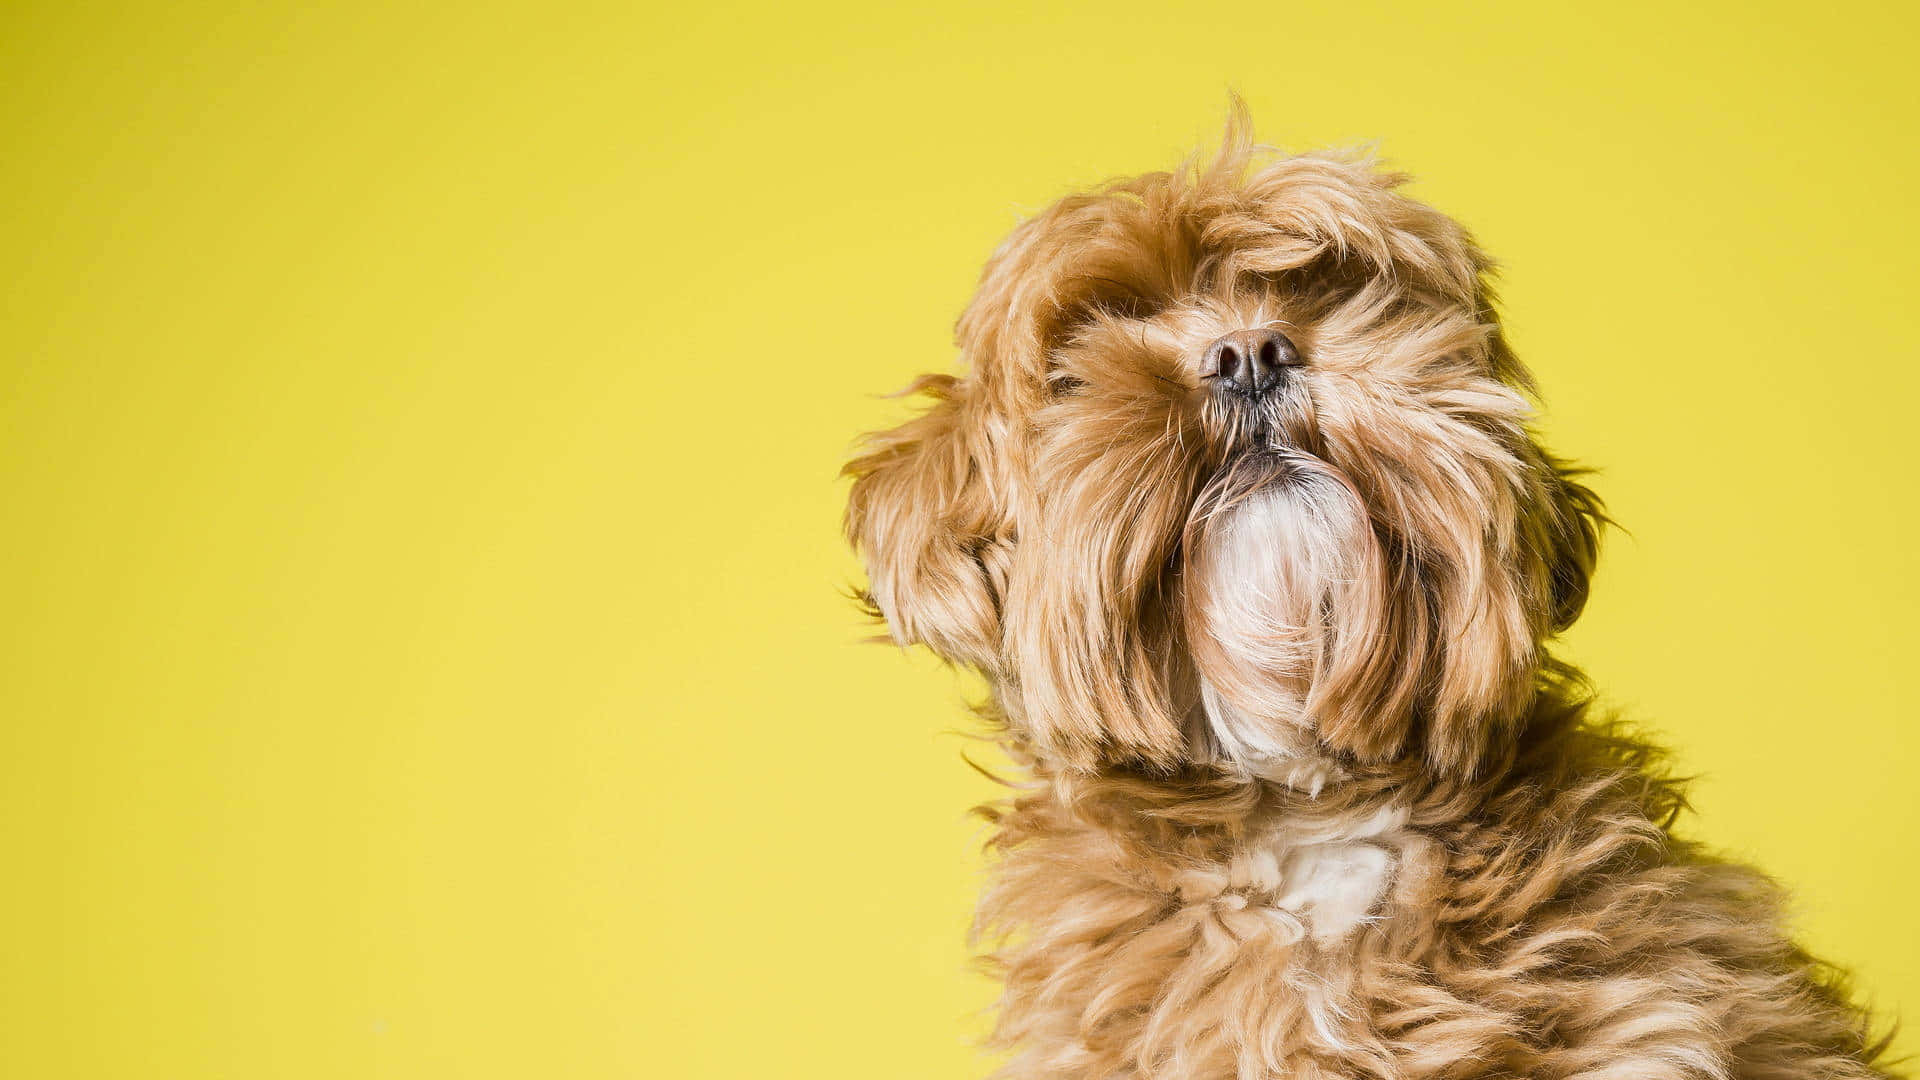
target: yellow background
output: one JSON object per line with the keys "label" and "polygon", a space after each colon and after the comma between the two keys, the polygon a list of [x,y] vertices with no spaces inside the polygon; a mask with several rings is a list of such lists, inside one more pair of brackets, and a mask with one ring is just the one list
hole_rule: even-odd
{"label": "yellow background", "polygon": [[837,543],[838,465],[853,434],[901,415],[874,395],[952,361],[947,332],[985,255],[1022,210],[1102,176],[1164,166],[1214,136],[1238,87],[1267,139],[1299,147],[1372,138],[1504,260],[1512,336],[1543,378],[1556,445],[1593,463],[1621,520],[1572,653],[1701,774],[1697,834],[1760,861],[1799,888],[1807,937],[1888,1005],[1920,1014],[1914,653],[1919,209],[1913,19],[1896,5],[1388,6],[1134,3],[1053,6],[421,5],[10,4],[0,9],[0,800],[4,800],[0,1073],[12,1077],[971,1077],[984,1071],[966,1042],[989,991],[962,962],[977,861],[957,680],[927,659],[855,644],[868,631],[837,591],[858,574]]}

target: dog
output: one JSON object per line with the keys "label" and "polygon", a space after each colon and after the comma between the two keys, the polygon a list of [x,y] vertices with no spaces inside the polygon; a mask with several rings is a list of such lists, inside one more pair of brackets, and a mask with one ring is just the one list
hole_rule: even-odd
{"label": "dog", "polygon": [[1836,972],[1791,943],[1772,882],[1671,833],[1684,796],[1655,749],[1602,715],[1582,675],[1547,647],[1582,611],[1607,515],[1580,470],[1544,449],[1532,428],[1534,383],[1501,334],[1488,258],[1458,223],[1399,191],[1404,180],[1360,153],[1283,154],[1254,144],[1239,112],[1217,153],[1063,198],[1018,226],[992,256],[956,330],[964,372],[917,379],[926,408],[897,428],[868,436],[853,461],[845,528],[869,575],[864,600],[892,637],[984,674],[992,696],[979,710],[1018,771],[1007,798],[986,807],[991,873],[973,933],[1003,988],[990,1044],[1017,1078],[1770,1080],[1885,1077],[1884,1045]]}

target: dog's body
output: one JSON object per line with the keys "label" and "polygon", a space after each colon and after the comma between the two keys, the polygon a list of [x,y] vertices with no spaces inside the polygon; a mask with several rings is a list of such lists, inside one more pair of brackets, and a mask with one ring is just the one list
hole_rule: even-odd
{"label": "dog's body", "polygon": [[1215,162],[1066,198],[1019,228],[992,260],[959,329],[968,375],[923,378],[934,404],[854,461],[848,532],[869,561],[871,602],[897,638],[982,670],[995,689],[988,713],[1025,774],[1011,799],[988,809],[997,861],[978,927],[1006,984],[996,1034],[1012,1078],[1847,1078],[1875,1076],[1876,1047],[1832,974],[1789,943],[1770,882],[1669,835],[1682,799],[1646,747],[1588,716],[1579,676],[1544,651],[1583,606],[1602,519],[1598,502],[1528,431],[1527,374],[1501,340],[1482,255],[1456,223],[1394,191],[1398,179],[1339,155],[1259,159],[1237,125]]}

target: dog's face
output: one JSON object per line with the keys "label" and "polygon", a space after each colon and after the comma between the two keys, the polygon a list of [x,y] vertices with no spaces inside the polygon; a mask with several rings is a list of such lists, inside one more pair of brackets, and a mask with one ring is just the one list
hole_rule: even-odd
{"label": "dog's face", "polygon": [[932,406],[896,430],[875,434],[854,463],[847,530],[868,563],[871,599],[897,638],[986,672],[1014,729],[1040,754],[1070,768],[1222,762],[1255,774],[1282,777],[1306,753],[1374,764],[1417,754],[1437,770],[1469,770],[1529,705],[1545,639],[1579,614],[1594,558],[1599,506],[1529,435],[1526,375],[1503,343],[1483,277],[1489,265],[1457,223],[1393,190],[1399,179],[1343,157],[1305,156],[1258,163],[1238,138],[1207,169],[1147,176],[1061,201],[1018,228],[993,257],[957,332],[968,374],[920,379]]}

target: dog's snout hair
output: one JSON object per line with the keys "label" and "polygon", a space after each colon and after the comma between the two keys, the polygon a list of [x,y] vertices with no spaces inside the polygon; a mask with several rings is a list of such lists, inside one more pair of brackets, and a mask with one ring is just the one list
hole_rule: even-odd
{"label": "dog's snout hair", "polygon": [[1872,1077],[1879,1050],[1838,978],[1789,944],[1772,884],[1669,833],[1683,800],[1650,748],[1591,713],[1582,677],[1548,650],[1585,606],[1606,514],[1580,471],[1545,449],[1533,428],[1532,380],[1502,336],[1486,257],[1459,223],[1401,193],[1402,178],[1358,153],[1279,154],[1256,148],[1239,113],[1212,157],[1065,197],[1018,226],[992,256],[958,325],[959,372],[924,375],[910,387],[924,406],[901,426],[869,436],[852,463],[846,531],[868,566],[867,602],[894,637],[981,672],[993,689],[981,710],[1021,772],[1009,799],[989,807],[995,867],[976,930],[1006,982],[994,1043],[1011,1055],[1002,1076],[1030,1078],[1467,1080],[1507,1076],[1711,1080]]}

